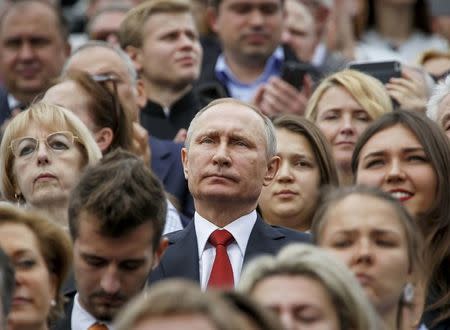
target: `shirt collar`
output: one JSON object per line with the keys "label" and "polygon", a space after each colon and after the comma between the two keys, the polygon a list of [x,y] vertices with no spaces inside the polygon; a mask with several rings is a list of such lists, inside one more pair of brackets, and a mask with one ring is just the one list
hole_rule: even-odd
{"label": "shirt collar", "polygon": [[226,62],[225,57],[223,53],[220,54],[216,62],[215,68],[215,72],[216,76],[222,83],[226,84],[230,82],[237,85],[246,86],[256,85],[267,81],[269,77],[275,73],[279,74],[282,64],[285,58],[284,49],[279,45],[268,59],[267,59],[263,73],[253,82],[248,84],[241,83],[228,66]]}
{"label": "shirt collar", "polygon": [[[244,257],[246,248],[250,235],[255,223],[257,218],[257,214],[255,210],[235,220],[223,228],[229,231],[233,236],[241,252]],[[194,217],[198,247],[199,259],[207,246],[209,237],[213,231],[220,228],[208,220],[199,215],[196,211]]]}
{"label": "shirt collar", "polygon": [[[73,330],[83,330],[88,329],[92,325],[99,321],[94,317],[80,305],[79,300],[79,295],[77,292],[74,298],[74,302],[72,314],[71,319],[71,325]],[[100,322],[107,326],[109,330],[113,330],[112,324],[105,322]]]}

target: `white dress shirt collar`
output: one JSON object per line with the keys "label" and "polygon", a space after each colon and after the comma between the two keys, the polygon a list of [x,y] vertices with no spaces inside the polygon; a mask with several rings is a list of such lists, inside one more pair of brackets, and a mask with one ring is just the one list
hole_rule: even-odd
{"label": "white dress shirt collar", "polygon": [[[255,210],[235,220],[223,228],[229,231],[233,236],[241,252],[242,257],[244,257],[249,238],[257,218],[257,214]],[[205,248],[211,233],[217,229],[222,229],[201,216],[196,211],[194,217],[198,248],[199,258],[200,258]]]}
{"label": "white dress shirt collar", "polygon": [[[71,330],[85,330],[97,322],[96,318],[94,317],[80,305],[79,300],[79,295],[77,292],[74,298],[73,309],[71,315]],[[107,326],[109,330],[113,330],[112,324],[104,322],[100,322]]]}

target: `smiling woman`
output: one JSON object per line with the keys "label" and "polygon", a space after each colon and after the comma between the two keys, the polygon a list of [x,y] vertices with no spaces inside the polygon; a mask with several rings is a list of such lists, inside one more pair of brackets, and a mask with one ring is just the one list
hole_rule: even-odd
{"label": "smiling woman", "polygon": [[72,112],[57,106],[40,102],[33,105],[26,111],[19,114],[10,122],[5,131],[0,148],[0,167],[2,171],[0,186],[1,193],[5,199],[33,209],[44,211],[55,221],[63,225],[67,225],[67,211],[69,195],[85,166],[95,164],[101,157],[101,152],[91,134],[84,124]]}
{"label": "smiling woman", "polygon": [[396,197],[415,218],[425,238],[426,245],[425,255],[427,275],[430,279],[427,307],[424,317],[427,326],[432,329],[435,325],[439,324],[450,326],[450,310],[446,307],[450,302],[450,247],[448,243],[450,239],[450,147],[448,139],[438,125],[422,115],[412,112],[396,111],[385,115],[372,124],[361,136],[356,145],[352,161],[352,169],[357,183],[378,187]]}

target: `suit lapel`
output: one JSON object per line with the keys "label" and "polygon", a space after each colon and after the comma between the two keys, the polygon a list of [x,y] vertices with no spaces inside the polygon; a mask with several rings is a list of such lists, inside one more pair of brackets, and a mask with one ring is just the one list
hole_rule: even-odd
{"label": "suit lapel", "polygon": [[199,283],[200,278],[199,273],[199,263],[197,239],[195,230],[194,221],[192,220],[184,230],[179,233],[179,235],[170,240],[169,244],[174,246],[169,246],[167,258],[163,257],[161,261],[161,267],[163,272],[166,277],[181,277],[188,278]]}
{"label": "suit lapel", "polygon": [[276,244],[276,241],[285,238],[285,235],[276,229],[265,223],[263,219],[258,215],[257,219],[250,235],[245,254],[244,259],[244,264],[253,258],[262,254],[273,254],[277,252],[280,244]]}

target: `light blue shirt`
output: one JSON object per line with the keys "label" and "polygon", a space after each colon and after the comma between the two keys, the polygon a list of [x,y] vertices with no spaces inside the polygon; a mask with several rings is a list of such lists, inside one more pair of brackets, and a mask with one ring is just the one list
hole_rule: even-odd
{"label": "light blue shirt", "polygon": [[283,49],[280,45],[268,59],[263,72],[256,80],[249,84],[240,82],[228,66],[223,53],[219,55],[215,67],[215,74],[219,81],[225,85],[230,93],[231,97],[247,102],[251,101],[259,86],[267,82],[271,76],[280,76],[281,67],[285,57]]}

